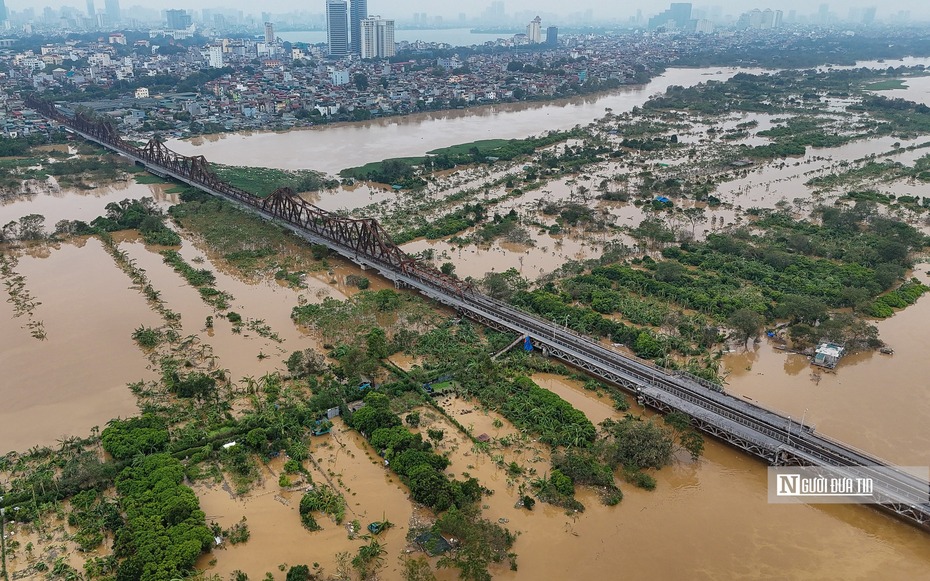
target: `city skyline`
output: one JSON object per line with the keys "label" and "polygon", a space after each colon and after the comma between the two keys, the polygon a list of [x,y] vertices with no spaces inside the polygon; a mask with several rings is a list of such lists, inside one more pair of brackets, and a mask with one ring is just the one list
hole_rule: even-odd
{"label": "city skyline", "polygon": [[[504,0],[505,10],[508,16],[529,12],[567,17],[589,11],[594,19],[625,19],[640,12],[648,17],[668,9],[670,2],[661,4],[643,1],[620,4],[605,0],[583,0],[571,4],[570,8],[558,0]],[[259,12],[284,13],[297,12],[324,13],[326,2],[299,3],[292,0],[266,0],[258,10],[254,3],[243,0],[228,0],[220,4],[215,0],[202,0],[195,2],[179,3],[175,0],[153,0],[145,4],[144,8],[161,10],[181,8],[191,10],[224,8],[258,14]],[[405,19],[416,13],[426,13],[432,16],[455,18],[464,13],[469,18],[480,16],[491,4],[490,0],[463,7],[459,5],[438,5],[427,0],[397,0],[392,2],[375,0],[369,3],[367,12]],[[794,9],[799,14],[815,14],[822,2],[811,3],[794,0],[746,2],[733,0],[692,3],[696,11],[720,8],[724,14],[737,15],[755,8],[789,11]],[[930,16],[930,5],[914,0],[890,0],[879,3],[872,0],[853,0],[846,2],[827,2],[830,11],[844,18],[850,10],[876,7],[879,15],[892,15],[902,11],[910,11],[913,17]],[[84,8],[80,0],[6,0],[7,10],[20,11],[30,8],[39,10],[47,5],[53,8],[70,7],[80,10]],[[124,11],[140,4],[122,5]]]}

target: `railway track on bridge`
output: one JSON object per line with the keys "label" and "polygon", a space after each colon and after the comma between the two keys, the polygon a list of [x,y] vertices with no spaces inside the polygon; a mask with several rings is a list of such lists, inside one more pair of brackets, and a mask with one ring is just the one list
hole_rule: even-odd
{"label": "railway track on bridge", "polygon": [[482,294],[467,283],[406,256],[374,219],[355,219],[331,214],[306,202],[287,189],[280,189],[264,200],[218,179],[203,156],[185,157],[172,151],[156,138],[141,147],[123,140],[109,122],[88,117],[79,112],[69,115],[49,103],[29,96],[25,104],[84,138],[100,144],[134,161],[156,175],[172,178],[222,198],[273,221],[285,224],[305,240],[326,245],[337,253],[363,267],[374,269],[397,285],[412,288],[486,326],[527,336],[537,349],[633,393],[640,403],[663,412],[680,411],[691,417],[694,427],[775,465],[795,465],[828,468],[842,475],[871,478],[881,507],[930,532],[930,483],[866,453],[816,433],[811,427],[792,424],[789,417],[722,392],[719,387],[685,373],[669,371],[612,350],[591,339]]}

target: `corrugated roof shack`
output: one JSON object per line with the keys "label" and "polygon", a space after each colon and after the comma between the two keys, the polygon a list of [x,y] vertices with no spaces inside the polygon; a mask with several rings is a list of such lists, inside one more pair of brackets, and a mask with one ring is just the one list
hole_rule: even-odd
{"label": "corrugated roof shack", "polygon": [[815,365],[831,369],[835,368],[845,351],[843,346],[832,343],[820,343],[816,350],[812,362]]}

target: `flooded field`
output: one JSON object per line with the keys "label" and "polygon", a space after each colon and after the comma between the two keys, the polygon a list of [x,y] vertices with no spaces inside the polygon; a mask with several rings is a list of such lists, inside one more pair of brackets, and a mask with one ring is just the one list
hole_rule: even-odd
{"label": "flooded field", "polygon": [[909,77],[903,80],[906,86],[902,88],[883,91],[877,91],[876,94],[884,95],[890,98],[900,98],[928,105],[930,105],[930,76],[922,77]]}
{"label": "flooded field", "polygon": [[[460,464],[496,493],[486,500],[488,518],[506,518],[508,528],[520,534],[516,546],[519,568],[516,574],[503,568],[492,571],[499,579],[566,578],[602,578],[606,571],[625,571],[633,577],[676,578],[685,573],[692,579],[745,578],[749,579],[840,578],[880,577],[890,579],[912,579],[930,564],[930,555],[924,549],[925,533],[868,507],[839,505],[821,506],[766,504],[766,465],[709,438],[704,455],[697,463],[681,453],[673,465],[652,473],[659,484],[654,492],[641,490],[619,480],[625,499],[616,507],[604,506],[594,491],[579,487],[576,496],[587,507],[583,513],[568,515],[561,509],[539,503],[533,512],[512,507],[517,496],[501,470],[457,439],[447,444],[456,474]],[[495,446],[500,438],[516,434],[505,419],[500,429],[492,423],[501,417],[458,398],[441,404],[475,436],[485,433],[492,437],[491,456],[503,452],[505,463],[514,460],[526,466],[547,469],[548,452],[520,451],[520,442],[510,448]],[[620,416],[607,397],[583,389],[579,382],[552,374],[534,374],[535,383],[560,395],[595,422]],[[836,554],[848,555],[840,564],[824,556]],[[645,413],[634,405],[631,413]],[[537,462],[527,462],[535,453]]]}
{"label": "flooded field", "polygon": [[[198,485],[196,489],[208,522],[214,521],[226,528],[246,518],[251,534],[248,543],[219,548],[201,557],[198,567],[227,579],[233,571],[242,570],[255,579],[270,571],[278,578],[284,578],[277,565],[317,564],[327,574],[336,574],[336,554],[347,550],[353,554],[364,540],[350,540],[347,527],[355,520],[364,528],[371,522],[388,519],[394,526],[376,537],[388,550],[383,571],[386,579],[400,579],[398,559],[407,544],[405,538],[414,508],[407,498],[408,491],[383,465],[382,461],[362,437],[337,419],[332,434],[313,438],[311,452],[317,463],[305,463],[314,482],[332,484],[347,500],[345,521],[339,526],[323,515],[317,519],[323,530],[312,532],[302,527],[298,507],[306,484],[285,490],[280,489],[278,478],[283,471],[283,459],[277,459],[262,467],[262,483],[246,496],[238,497],[228,492],[229,485]],[[360,538],[367,530],[354,532]]]}
{"label": "flooded field", "polygon": [[131,340],[132,331],[139,326],[157,324],[157,317],[140,294],[130,288],[131,282],[94,238],[37,250],[31,255],[20,256],[15,271],[25,277],[26,287],[40,304],[34,311],[34,318],[43,323],[46,340],[36,340],[24,327],[26,317],[13,318],[10,302],[0,303],[0,365],[2,372],[0,387],[0,454],[13,450],[22,451],[35,445],[56,447],[56,441],[67,436],[86,436],[94,425],[102,427],[112,418],[137,414],[136,400],[125,384],[152,377],[145,356]]}
{"label": "flooded field", "polygon": [[39,214],[45,217],[45,228],[50,234],[59,220],[79,220],[87,222],[106,213],[105,208],[107,204],[128,199],[137,200],[147,196],[166,206],[178,202],[177,196],[164,193],[167,188],[164,184],[140,184],[130,181],[87,190],[66,189],[29,194],[0,196],[0,224],[5,224],[29,214]]}

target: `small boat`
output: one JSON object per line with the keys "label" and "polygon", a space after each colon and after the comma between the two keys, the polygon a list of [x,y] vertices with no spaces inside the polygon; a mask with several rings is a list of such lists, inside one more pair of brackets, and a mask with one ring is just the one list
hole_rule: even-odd
{"label": "small boat", "polygon": [[894,354],[894,349],[890,347],[883,347],[879,350],[881,354],[892,355]]}

